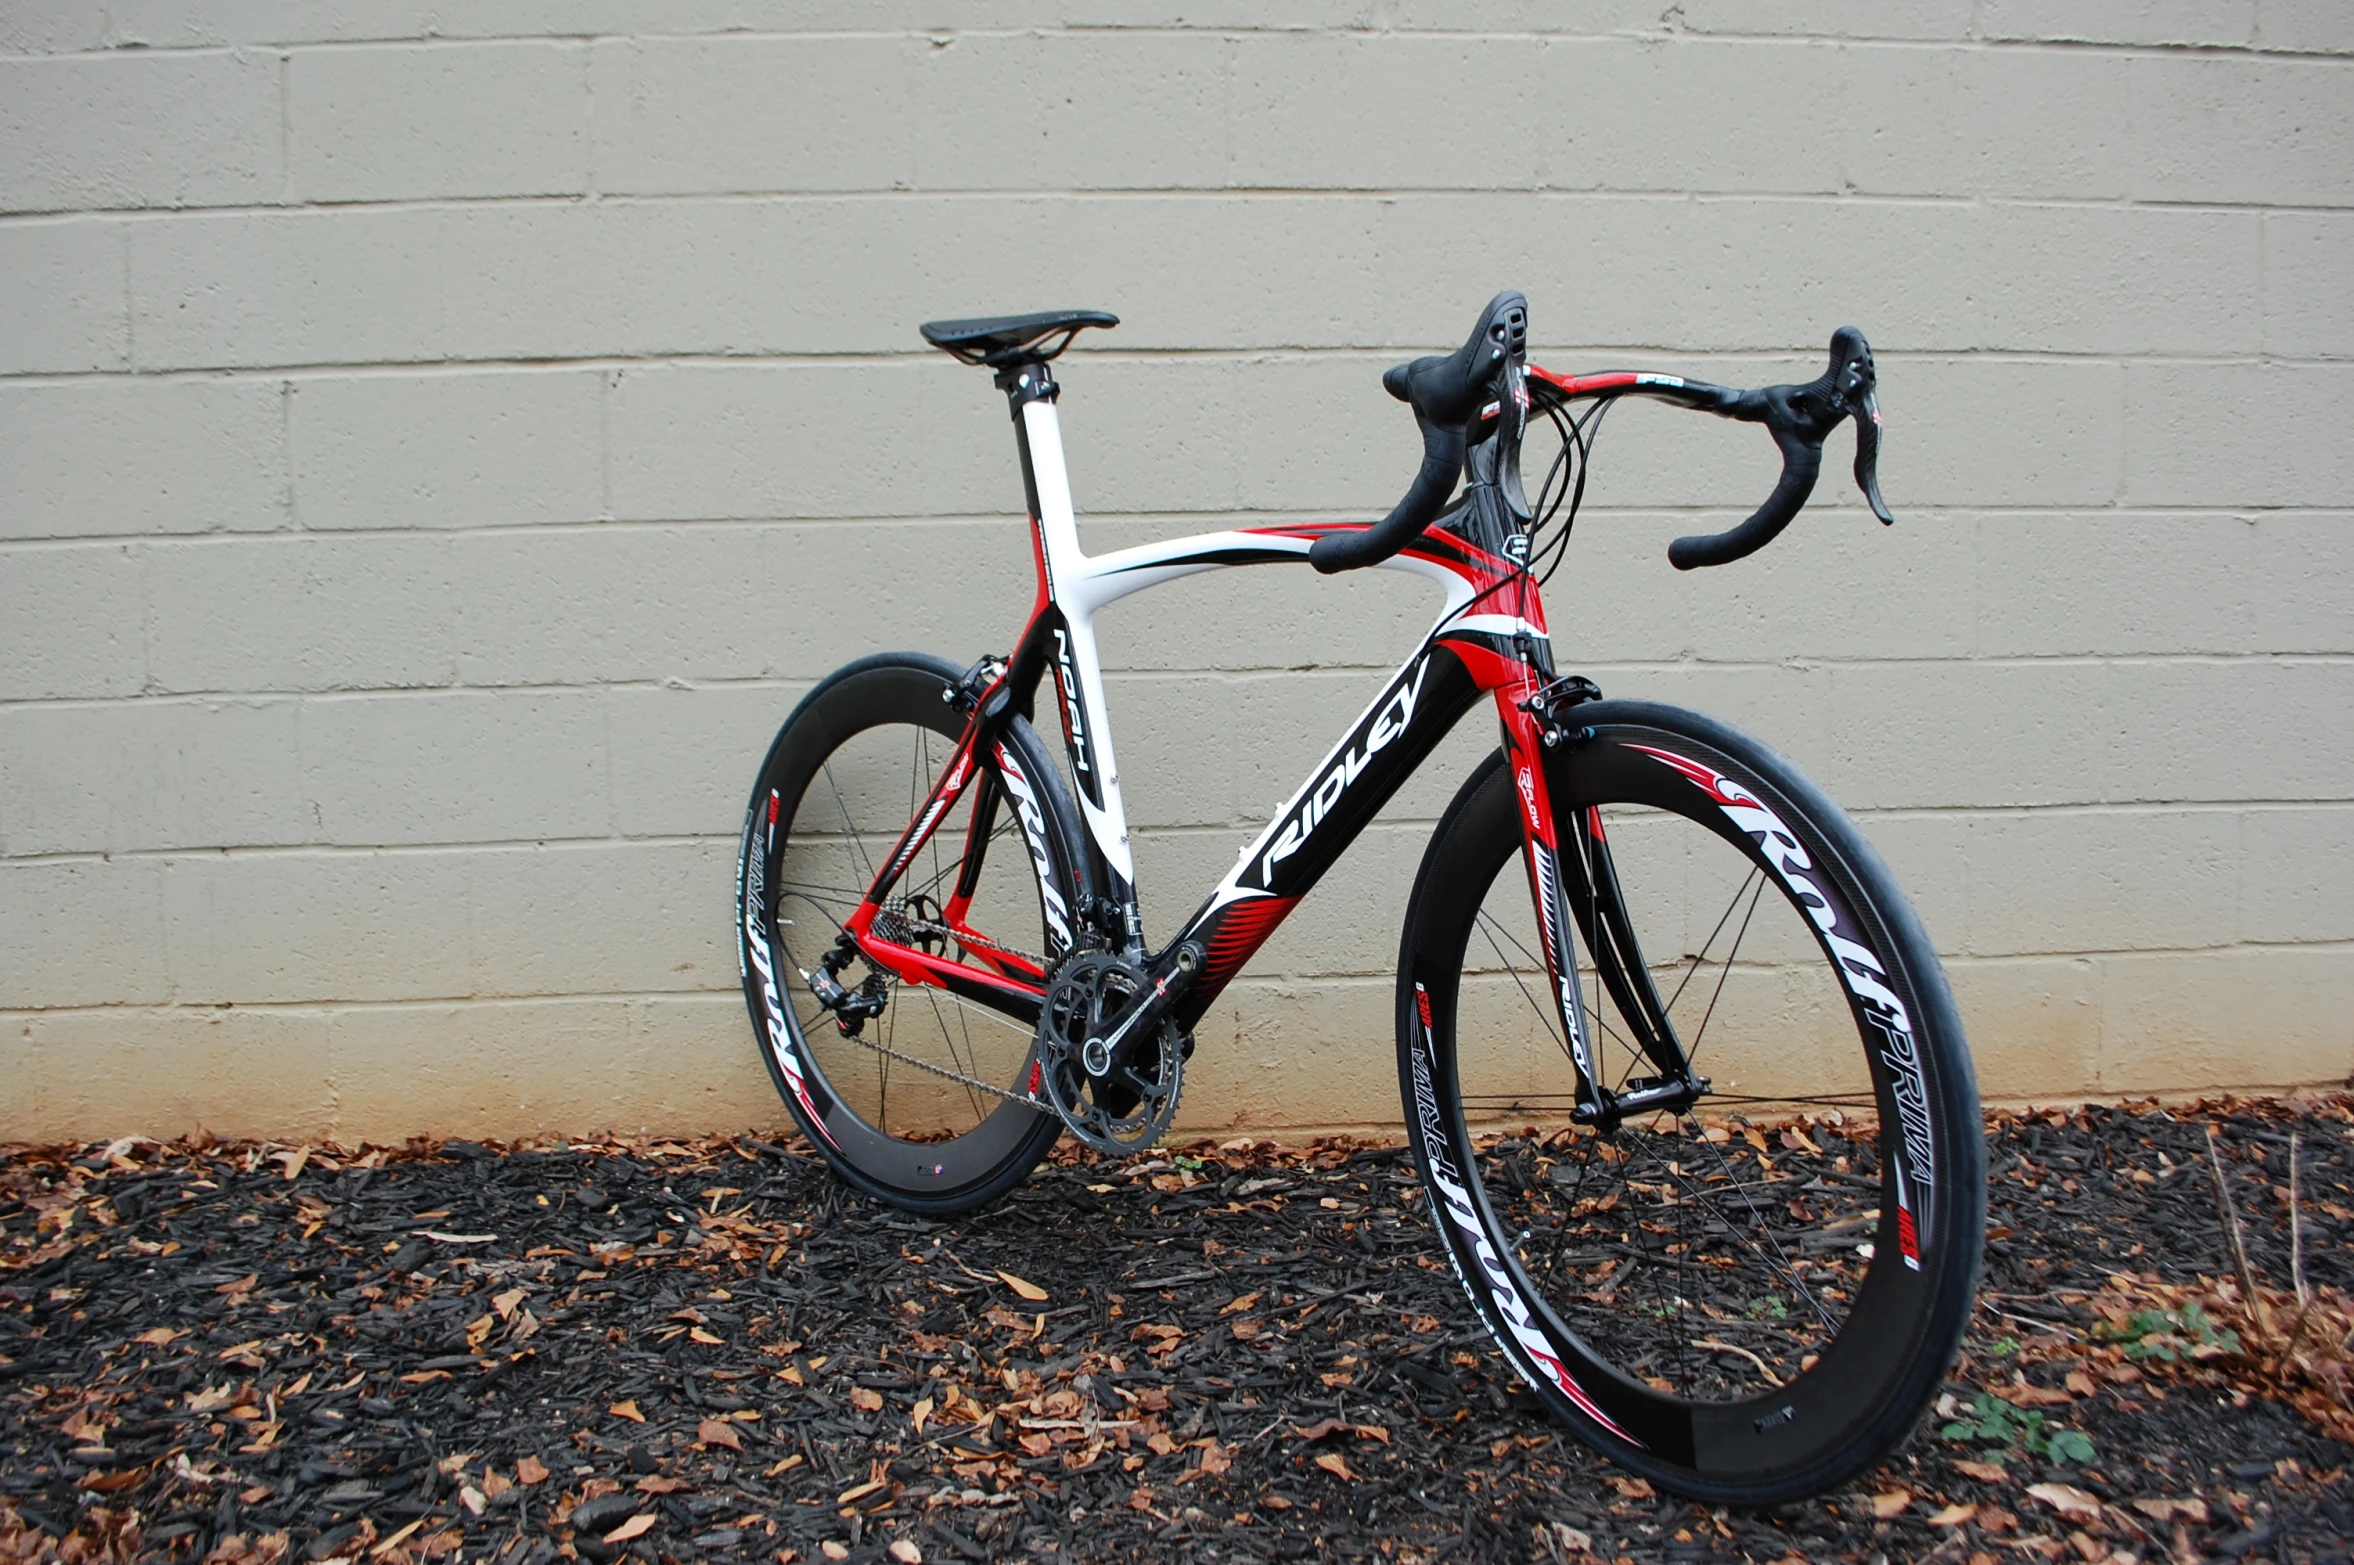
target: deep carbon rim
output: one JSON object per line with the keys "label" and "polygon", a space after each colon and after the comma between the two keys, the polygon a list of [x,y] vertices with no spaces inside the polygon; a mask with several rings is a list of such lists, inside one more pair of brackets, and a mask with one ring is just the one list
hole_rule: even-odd
{"label": "deep carbon rim", "polygon": [[[889,1002],[860,1032],[893,1052],[890,1056],[841,1038],[796,969],[814,969],[864,888],[872,864],[906,826],[938,766],[951,754],[962,718],[940,699],[956,672],[944,663],[903,655],[853,664],[813,691],[778,733],[749,806],[739,874],[739,941],[756,1037],[780,1093],[813,1144],[853,1182],[899,1203],[939,1211],[986,1200],[1023,1173],[1052,1145],[1057,1126],[1028,1102],[1029,1029],[1002,1015],[968,1016],[969,1004],[938,990],[879,978]],[[1015,876],[1027,887],[1027,917],[1005,947],[1042,960],[1053,934],[1044,909],[1072,905],[1069,865],[1034,740],[1017,730],[985,764],[1001,785],[983,877],[1002,885]],[[963,813],[934,846],[941,863],[923,863],[895,890],[920,895],[906,916],[933,920],[966,839]],[[863,759],[867,774],[845,776],[844,755],[878,748],[896,775],[869,789],[877,764]],[[994,1087],[994,1093],[955,1083],[906,1062],[917,1059]],[[909,1109],[909,1096],[945,1105],[945,1116],[930,1121]],[[819,872],[807,872],[804,849],[815,843],[829,855]],[[871,971],[854,961],[841,976],[856,989]],[[936,934],[929,943],[944,950],[957,943]]]}
{"label": "deep carbon rim", "polygon": [[[1831,976],[1866,1105],[1845,1108],[1846,1127],[1796,1125],[1800,1144],[1817,1143],[1824,1172],[1869,1170],[1878,1184],[1840,1210],[1841,1194],[1773,1189],[1805,1213],[1764,1222],[1729,1203],[1733,1186],[1759,1183],[1757,1164],[1807,1169],[1810,1156],[1771,1140],[1778,1117],[1743,1091],[1704,1103],[1642,1177],[1620,1180],[1619,1209],[1580,1233],[1544,1232],[1543,1214],[1591,1219],[1602,1187],[1577,1185],[1575,1148],[1599,1143],[1567,1128],[1567,1064],[1554,1102],[1522,1104],[1526,1124],[1506,1124],[1458,1069],[1492,1039],[1478,997],[1482,908],[1500,894],[1526,904],[1510,790],[1499,770],[1461,795],[1435,838],[1410,918],[1401,991],[1401,1062],[1414,1134],[1453,1261],[1507,1357],[1556,1410],[1616,1456],[1685,1490],[1752,1501],[1815,1490],[1901,1436],[1950,1357],[1966,1307],[1983,1201],[1973,1088],[1942,976],[1877,863],[1836,813],[1765,752],[1699,719],[1626,727],[1594,708],[1599,737],[1556,771],[1553,800],[1563,819],[1633,802],[1681,835],[1750,875],[1752,901],[1798,919],[1818,972]],[[1805,1300],[1753,1289],[1739,1300],[1759,1313],[1726,1308],[1756,1235],[1777,1233],[1861,1263],[1830,1322],[1770,1318],[1772,1302],[1798,1317]],[[1675,1332],[1683,1359],[1630,1352],[1644,1310],[1661,1317],[1652,1344]],[[1883,1024],[1899,1012],[1910,1029],[1910,1074]],[[1617,1263],[1616,1315],[1598,1314],[1593,1298]],[[1643,944],[1667,994],[1676,975],[1646,930]],[[1678,1284],[1627,1287],[1633,1272],[1679,1270]],[[1588,977],[1585,994],[1605,1022],[1622,1020]],[[1834,969],[1835,939],[1860,948]],[[1711,1074],[1711,1044],[1695,1055],[1695,1069]],[[1924,1154],[1923,1182],[1906,1172],[1913,1155]],[[1658,1138],[1640,1125],[1619,1144]],[[1734,1153],[1694,1132],[1723,1132]]]}

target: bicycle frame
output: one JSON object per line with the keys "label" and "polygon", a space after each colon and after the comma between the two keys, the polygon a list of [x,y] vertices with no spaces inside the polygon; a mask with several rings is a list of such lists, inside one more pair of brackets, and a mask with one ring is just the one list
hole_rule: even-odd
{"label": "bicycle frame", "polygon": [[[1577,984],[1572,928],[1583,936],[1619,1009],[1666,1081],[1691,1078],[1619,906],[1599,818],[1584,822],[1567,855],[1546,782],[1544,751],[1566,736],[1552,718],[1550,640],[1536,580],[1523,566],[1529,541],[1518,508],[1517,456],[1527,397],[1516,365],[1509,385],[1516,402],[1487,441],[1486,472],[1510,481],[1473,484],[1451,515],[1381,566],[1438,582],[1446,598],[1430,632],[1314,768],[1177,934],[1156,952],[1146,952],[1111,720],[1097,654],[1094,614],[1119,598],[1187,576],[1236,566],[1304,561],[1318,537],[1367,525],[1331,522],[1184,536],[1090,557],[1079,544],[1051,376],[1036,362],[999,377],[1013,407],[1032,528],[1037,591],[1028,622],[1002,665],[986,659],[968,680],[971,716],[955,751],[844,929],[869,963],[1035,1025],[1047,975],[966,926],[964,917],[999,800],[971,757],[993,755],[1034,858],[1048,862],[1038,807],[1002,733],[1014,714],[1031,716],[1039,687],[1050,673],[1088,842],[1089,906],[1045,909],[1055,936],[1070,936],[1066,919],[1085,921],[1148,973],[1151,1001],[1186,1031],[1483,693],[1493,698],[1520,800],[1526,863],[1559,1018],[1577,1067],[1582,1114],[1608,1115]],[[953,936],[985,969],[885,938],[875,926],[900,875],[968,791],[974,798],[964,877],[942,908]]]}

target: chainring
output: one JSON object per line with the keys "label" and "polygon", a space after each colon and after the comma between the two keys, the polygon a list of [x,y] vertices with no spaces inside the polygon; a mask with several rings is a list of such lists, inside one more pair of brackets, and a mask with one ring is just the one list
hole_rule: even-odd
{"label": "chainring", "polygon": [[1125,1065],[1110,1059],[1100,1039],[1148,985],[1142,970],[1107,952],[1080,952],[1060,965],[1046,992],[1037,1036],[1042,1092],[1077,1140],[1108,1155],[1125,1156],[1156,1143],[1172,1122],[1180,1098],[1186,1039],[1172,1021],[1162,1021],[1154,1038],[1139,1041]]}

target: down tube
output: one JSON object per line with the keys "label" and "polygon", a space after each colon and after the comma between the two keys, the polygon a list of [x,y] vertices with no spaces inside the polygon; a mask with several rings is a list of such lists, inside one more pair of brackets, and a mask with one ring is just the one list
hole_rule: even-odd
{"label": "down tube", "polygon": [[1443,642],[1428,645],[1396,674],[1236,864],[1177,939],[1198,944],[1205,956],[1202,973],[1172,1013],[1179,1026],[1190,1030],[1233,977],[1483,693],[1460,658]]}

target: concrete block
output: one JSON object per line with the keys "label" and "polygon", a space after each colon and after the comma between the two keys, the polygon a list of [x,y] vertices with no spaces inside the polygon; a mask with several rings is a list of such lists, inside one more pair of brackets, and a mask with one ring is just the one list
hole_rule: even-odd
{"label": "concrete block", "polygon": [[[612,502],[617,517],[642,520],[1020,513],[1018,466],[1002,409],[990,410],[969,380],[952,383],[965,396],[949,397],[951,365],[920,361],[854,370],[789,367],[656,367],[619,372],[607,402]],[[875,430],[921,424],[924,440],[897,445],[888,464],[845,460],[846,454],[871,441]]]}
{"label": "concrete block", "polygon": [[170,859],[163,894],[174,997],[182,1004],[276,1004],[466,996],[472,989],[470,908],[466,896],[469,853],[460,851],[384,853],[317,851],[256,853]]}
{"label": "concrete block", "polygon": [[2354,365],[2191,364],[2154,361],[2132,363],[2124,370],[2125,472],[2120,497],[2132,504],[2225,507],[2339,506],[2354,488],[2354,441],[2346,440],[2334,407],[2354,391]]}
{"label": "concrete block", "polygon": [[2022,959],[1946,961],[1945,966],[1968,1037],[1982,1101],[1991,1104],[2081,1099],[2097,1092],[2102,1020],[2098,961],[2083,957],[2035,957]]}
{"label": "concrete block", "polygon": [[2294,583],[2267,552],[2256,518],[2157,512],[1997,514],[1976,520],[1976,650],[1986,656],[2111,656],[2280,650],[2264,606]]}
{"label": "concrete block", "polygon": [[1394,982],[1390,979],[1331,981],[1303,984],[1280,979],[1246,979],[1230,988],[1196,1028],[1198,1048],[1177,1122],[1179,1131],[1293,1135],[1312,1130],[1396,1125],[1403,1118],[1396,1074]]}
{"label": "concrete block", "polygon": [[776,732],[806,691],[805,682],[617,689],[608,693],[614,830],[626,837],[708,835],[733,848],[743,828],[744,811],[758,768]]}
{"label": "concrete block", "polygon": [[2343,872],[2354,849],[2354,811],[2342,802],[2305,807],[2253,807],[2239,816],[2240,892],[2236,936],[2241,940],[2278,944],[2354,941],[2354,882]]}
{"label": "concrete block", "polygon": [[602,693],[517,691],[311,698],[301,704],[302,786],[317,815],[316,840],[345,845],[436,844],[606,837],[609,831],[605,698]]}
{"label": "concrete block", "polygon": [[0,52],[31,55],[78,53],[104,47],[110,38],[106,13],[71,0],[24,0],[0,16]]}
{"label": "concrete block", "polygon": [[311,807],[300,784],[295,707],[286,701],[216,699],[196,701],[119,701],[93,705],[48,703],[0,708],[0,852],[9,856],[265,845],[306,840],[313,831]]}
{"label": "concrete block", "polygon": [[2322,0],[2257,0],[2257,43],[2267,51],[2294,51],[2333,54],[2354,53],[2354,17]]}
{"label": "concrete block", "polygon": [[2103,1028],[2098,1081],[2103,1094],[2288,1086],[2301,1083],[2341,1084],[2354,1070],[2354,957],[2345,950],[2245,947],[2202,954],[2106,956],[2097,961]]}
{"label": "concrete block", "polygon": [[[516,997],[594,994],[634,995],[683,991],[736,992],[737,976],[733,915],[734,837],[685,842],[568,844],[479,850],[465,855],[467,920],[473,932],[471,995]],[[622,926],[631,932],[624,942],[612,938]]]}
{"label": "concrete block", "polygon": [[144,857],[0,864],[0,946],[10,953],[7,973],[0,975],[0,1010],[162,1004],[171,997],[163,909],[163,870],[160,861]]}
{"label": "concrete block", "polygon": [[2256,576],[2263,594],[2255,606],[2256,648],[2263,651],[2329,653],[2354,643],[2354,527],[2345,513],[2259,515],[2254,524],[2255,548],[2260,563]]}
{"label": "concrete block", "polygon": [[2266,353],[2294,359],[2354,357],[2354,214],[2270,211],[2263,214],[2264,254],[2261,292],[2264,310],[2262,347]]}
{"label": "concrete block", "polygon": [[147,678],[148,661],[140,562],[133,544],[18,545],[0,552],[0,700],[121,696],[138,692]]}
{"label": "concrete block", "polygon": [[2301,716],[2350,699],[2349,674],[2334,663],[2183,659],[2096,664],[2071,662],[1977,663],[1964,674],[1953,667],[1838,665],[1831,670],[1831,755],[1815,774],[1848,808],[2003,807],[2072,803],[2169,803],[2341,798],[2343,769],[2354,762],[2354,738],[2314,729]]}
{"label": "concrete block", "polygon": [[[1539,153],[1538,181],[1552,189],[1634,189],[1693,194],[1724,193],[1831,194],[1841,189],[1840,146],[1815,131],[1816,118],[1794,105],[1836,103],[1845,69],[1839,50],[1814,39],[1725,41],[1675,37],[1548,41],[1537,53],[1531,105],[1552,106],[1558,113],[1538,112],[1529,134]],[[1450,177],[1416,184],[1482,185],[1514,166],[1491,151],[1468,158]],[[1455,94],[1405,90],[1412,100],[1477,140],[1476,115],[1460,115]],[[1497,62],[1485,54],[1464,60],[1463,93],[1478,94],[1478,74]],[[1676,105],[1677,131],[1661,135],[1659,108]],[[1495,39],[1485,46],[1526,52],[1526,46]],[[1365,125],[1367,149],[1382,145],[1380,133]]]}
{"label": "concrete block", "polygon": [[112,378],[47,384],[0,383],[0,533],[11,538],[142,535],[227,530],[267,530],[287,526],[287,481],[280,386],[250,381],[159,381]]}
{"label": "concrete block", "polygon": [[786,1118],[752,1046],[740,996],[646,1003],[600,998],[483,1002],[446,1006],[356,1007],[337,1011],[330,1033],[343,1139],[394,1140],[424,1121],[473,1135],[579,1134],[594,1130],[684,1133],[712,1125],[775,1127]]}
{"label": "concrete block", "polygon": [[2135,56],[2130,63],[2126,101],[2132,136],[2127,162],[2128,192],[2137,198],[2181,202],[2339,206],[2354,198],[2354,106],[2346,90],[2346,67],[2338,61],[2251,58],[2161,53]]}
{"label": "concrete block", "polygon": [[1537,51],[1526,40],[1385,34],[1300,33],[1256,34],[1233,50],[1227,128],[1229,182],[1242,186],[1286,189],[1531,188],[1541,167],[1538,137],[1496,133],[1488,119],[1461,106],[1474,101],[1527,104],[1542,101]]}
{"label": "concrete block", "polygon": [[[190,214],[165,223],[134,224],[129,240],[132,329],[141,369],[345,365],[477,356],[471,344],[453,351],[444,333],[445,312],[472,285],[465,275],[445,279],[441,231],[450,218],[441,209],[396,207],[276,213]],[[535,275],[544,285],[545,263]]]}
{"label": "concrete block", "polygon": [[[914,178],[917,127],[910,96],[922,55],[935,46],[921,37],[617,38],[594,45],[589,65],[597,188],[608,193],[887,189],[907,187]],[[994,112],[1017,122],[1024,114],[1001,96]]]}
{"label": "concrete block", "polygon": [[662,525],[480,534],[456,539],[459,676],[467,685],[568,684],[678,678],[737,678],[775,673],[773,614],[795,582],[763,574],[764,538],[752,527]]}
{"label": "concrete block", "polygon": [[1888,195],[1972,195],[2003,198],[2101,199],[2125,194],[2131,129],[2124,103],[2129,62],[2122,56],[2083,50],[1999,49],[1929,50],[1862,46],[1839,50],[1847,74],[1838,101],[1859,133],[1841,138],[1840,167],[1858,191]]}
{"label": "concrete block", "polygon": [[121,52],[53,58],[0,58],[0,170],[0,211],[37,211],[245,204],[279,200],[283,189],[279,58],[260,52]]}
{"label": "concrete block", "polygon": [[287,57],[286,108],[289,183],[297,200],[324,202],[583,193],[588,187],[588,94],[586,49],[578,43],[520,37],[510,41],[298,50]]}
{"label": "concrete block", "polygon": [[455,678],[457,617],[451,541],[440,536],[394,535],[346,537],[299,535],[148,544],[142,552],[149,676],[160,690],[176,692],[313,691],[447,685]]}
{"label": "concrete block", "polygon": [[[2272,307],[2262,296],[2264,216],[2245,211],[2002,205],[1978,214],[1958,252],[1944,257],[1943,287],[1978,304],[1985,347],[2043,353],[2213,355],[2249,353],[2259,345]],[[2006,278],[2001,287],[1984,286],[1988,260],[1999,255]],[[1932,271],[1912,279],[1916,288],[1937,275]]]}
{"label": "concrete block", "polygon": [[[1225,185],[1243,158],[1233,60],[1269,46],[1266,34],[1239,40],[1190,29],[1155,36],[1150,44],[1083,31],[976,33],[908,42],[894,72],[904,85],[914,183],[920,189],[1192,189]],[[1050,84],[1047,91],[1008,95],[1008,82]]]}
{"label": "concrete block", "polygon": [[295,510],[309,528],[443,527],[594,519],[603,509],[597,373],[576,371],[319,378],[295,382],[291,402]]}
{"label": "concrete block", "polygon": [[328,1017],[318,1009],[111,1008],[49,1012],[22,1019],[32,1063],[33,1112],[20,1113],[14,1092],[0,1103],[0,1136],[43,1142],[110,1139],[128,1133],[169,1139],[202,1129],[223,1137],[307,1139],[331,1131],[337,1110],[326,1052]]}
{"label": "concrete block", "polygon": [[1970,911],[1966,947],[1973,956],[2016,956],[2150,950],[2188,950],[2228,945],[2240,938],[2241,830],[2234,811],[2138,809],[1978,813],[1970,822],[1967,843]]}
{"label": "concrete block", "polygon": [[124,225],[101,220],[71,219],[53,222],[19,222],[0,226],[0,273],[16,302],[0,325],[0,374],[125,369],[129,364],[126,242]]}
{"label": "concrete block", "polygon": [[[1684,9],[1677,26],[1689,32],[1738,36],[1793,36],[1805,38],[1896,38],[1924,41],[1960,40],[1968,35],[1967,22],[1950,8],[1920,0],[1908,4],[1877,5],[1868,0],[1818,0],[1763,10],[1743,5],[1737,0],[1700,0]],[[1631,13],[1625,25],[1637,26],[1640,13]],[[1642,18],[1657,25],[1658,18]]]}
{"label": "concrete block", "polygon": [[1990,0],[1979,9],[1975,31],[1979,37],[1995,41],[2032,44],[2050,42],[2231,48],[2253,44],[2257,25],[2258,0],[2227,0],[2220,4],[2181,0],[2067,0],[2060,4],[2030,4],[2023,0]]}

